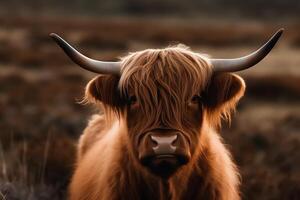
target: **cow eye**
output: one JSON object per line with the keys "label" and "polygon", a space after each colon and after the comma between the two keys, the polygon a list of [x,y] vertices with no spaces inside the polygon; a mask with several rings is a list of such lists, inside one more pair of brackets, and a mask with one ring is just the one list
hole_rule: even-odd
{"label": "cow eye", "polygon": [[195,95],[190,99],[189,104],[189,106],[198,105],[200,102],[201,104],[201,97],[199,95]]}
{"label": "cow eye", "polygon": [[136,96],[131,96],[129,99],[128,104],[131,106],[137,105],[137,100]]}
{"label": "cow eye", "polygon": [[201,98],[199,95],[194,95],[191,100],[191,103],[195,103],[195,104],[200,102]]}

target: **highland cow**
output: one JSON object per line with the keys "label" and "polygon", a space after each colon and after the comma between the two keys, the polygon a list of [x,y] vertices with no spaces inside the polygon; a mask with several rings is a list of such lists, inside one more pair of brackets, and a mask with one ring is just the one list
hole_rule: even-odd
{"label": "highland cow", "polygon": [[99,61],[88,58],[77,51],[56,34],[50,34],[53,38],[72,60],[87,70],[101,74],[88,83],[85,94],[85,101],[94,103],[101,106],[103,113],[93,116],[79,141],[77,164],[70,186],[70,200],[116,200],[120,199],[131,200],[146,199],[177,200],[199,199],[212,200],[240,200],[239,187],[240,182],[237,168],[217,131],[220,127],[221,119],[229,120],[232,112],[245,90],[245,84],[242,78],[232,72],[243,70],[254,65],[264,58],[271,50],[283,31],[279,30],[267,43],[255,52],[245,57],[232,59],[212,59],[200,54],[193,52],[187,47],[180,45],[163,49],[149,49],[129,54],[117,62],[107,62]]}

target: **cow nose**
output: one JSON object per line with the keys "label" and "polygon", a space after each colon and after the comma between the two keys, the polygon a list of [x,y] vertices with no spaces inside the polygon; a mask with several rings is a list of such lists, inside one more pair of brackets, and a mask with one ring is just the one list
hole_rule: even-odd
{"label": "cow nose", "polygon": [[187,141],[184,137],[182,133],[176,131],[170,132],[172,131],[168,131],[162,132],[155,131],[151,132],[148,132],[148,134],[142,138],[139,148],[139,158],[142,164],[148,168],[153,173],[163,178],[168,178],[178,170],[180,166],[184,165],[189,162],[190,156],[189,147]]}
{"label": "cow nose", "polygon": [[151,140],[157,145],[153,147],[152,148],[156,155],[163,155],[170,154],[174,154],[176,150],[176,146],[173,146],[174,143],[177,139],[178,135],[177,134],[173,135],[165,136],[159,135],[161,136],[155,135],[151,135]]}

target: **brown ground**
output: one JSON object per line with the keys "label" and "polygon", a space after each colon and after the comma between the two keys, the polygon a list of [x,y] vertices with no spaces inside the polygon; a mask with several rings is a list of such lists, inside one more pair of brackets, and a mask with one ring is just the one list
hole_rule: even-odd
{"label": "brown ground", "polygon": [[[82,96],[85,85],[94,75],[75,66],[47,36],[51,32],[58,33],[91,57],[111,60],[132,51],[153,47],[161,47],[180,42],[192,46],[192,49],[219,57],[231,57],[243,55],[255,49],[278,28],[276,24],[258,24],[254,22],[243,22],[192,21],[175,20],[115,18],[98,20],[90,19],[26,18],[14,18],[9,20],[5,17],[0,17],[0,185],[0,199],[2,194],[5,199],[63,199],[68,181],[73,168],[75,144],[91,113],[96,112],[90,107],[77,104]],[[300,47],[300,26],[296,23],[289,23],[285,25],[287,31],[277,46],[268,57],[254,68],[241,73],[247,84],[247,93],[239,105],[237,113],[230,127],[224,126],[223,135],[241,170],[243,199],[300,199]]]}

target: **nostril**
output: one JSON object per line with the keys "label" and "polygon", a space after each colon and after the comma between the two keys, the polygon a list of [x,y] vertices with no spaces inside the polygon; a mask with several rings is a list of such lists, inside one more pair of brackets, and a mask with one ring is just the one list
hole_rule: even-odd
{"label": "nostril", "polygon": [[152,140],[152,145],[153,147],[157,147],[158,146],[158,142],[152,139],[151,142]]}
{"label": "nostril", "polygon": [[157,140],[158,142],[158,137],[152,135],[150,136],[152,141],[156,143],[158,143]]}
{"label": "nostril", "polygon": [[175,145],[177,141],[178,135],[176,134],[175,136],[177,137],[174,137],[174,139],[171,144],[172,145],[174,146]]}
{"label": "nostril", "polygon": [[158,145],[157,139],[158,138],[152,135],[150,136],[152,143],[153,143],[157,145]]}

